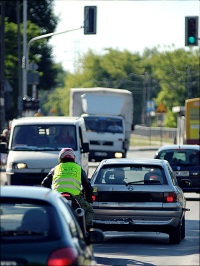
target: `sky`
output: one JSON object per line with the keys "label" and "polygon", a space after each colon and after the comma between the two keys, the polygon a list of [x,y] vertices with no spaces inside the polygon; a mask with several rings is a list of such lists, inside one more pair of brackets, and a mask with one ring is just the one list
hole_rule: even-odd
{"label": "sky", "polygon": [[[119,51],[127,50],[133,53],[137,52],[142,53],[145,48],[150,48],[159,47],[160,51],[177,49],[180,48],[189,49],[185,44],[185,16],[199,16],[200,12],[200,0],[181,0],[177,1],[169,0],[166,1],[160,0],[155,1],[149,0],[144,1],[140,0],[131,0],[127,1],[123,0],[97,0],[92,0],[88,1],[82,0],[54,0],[54,14],[60,18],[57,27],[56,32],[70,31],[53,36],[50,41],[53,48],[53,55],[57,63],[61,63],[64,69],[73,73],[76,68],[78,58],[83,54],[87,53],[88,49],[92,49],[96,54],[103,54],[105,48],[111,48],[121,50]],[[97,6],[97,34],[93,35],[84,35],[83,25],[84,17],[84,6]]]}

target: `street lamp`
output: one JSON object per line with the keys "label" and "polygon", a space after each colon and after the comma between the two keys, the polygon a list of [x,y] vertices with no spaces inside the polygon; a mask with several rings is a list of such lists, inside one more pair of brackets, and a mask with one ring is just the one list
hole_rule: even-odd
{"label": "street lamp", "polygon": [[23,86],[23,91],[24,95],[27,95],[27,74],[29,67],[29,53],[31,45],[34,41],[44,38],[46,38],[57,35],[69,32],[78,30],[84,27],[82,25],[81,27],[73,29],[60,32],[50,33],[38,36],[33,38],[29,41],[26,49],[25,56],[23,59],[25,66],[24,70],[25,70]]}

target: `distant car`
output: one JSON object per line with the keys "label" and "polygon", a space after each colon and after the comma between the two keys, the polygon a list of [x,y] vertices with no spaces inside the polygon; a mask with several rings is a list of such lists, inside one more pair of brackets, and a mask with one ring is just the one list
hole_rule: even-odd
{"label": "distant car", "polygon": [[91,183],[93,187],[93,203],[94,213],[93,226],[101,229],[105,231],[137,231],[162,232],[169,235],[169,242],[174,244],[178,243],[185,238],[185,221],[186,201],[184,194],[179,186],[170,166],[168,162],[164,160],[147,159],[139,160],[124,158],[122,159],[110,159],[101,161],[91,178]]}
{"label": "distant car", "polygon": [[163,146],[158,149],[154,158],[167,160],[170,164],[176,177],[180,187],[182,188],[183,192],[195,192],[200,193],[200,146],[198,145],[189,145],[183,144],[185,145],[177,145]]}
{"label": "distant car", "polygon": [[2,186],[0,196],[1,205],[0,208],[1,219],[0,230],[1,234],[0,265],[45,265],[49,266],[59,265],[63,266],[70,265],[96,265],[96,261],[93,252],[91,243],[98,243],[102,241],[103,233],[92,228],[87,236],[84,236],[83,232],[66,199],[58,193],[46,188],[41,187],[21,186]]}

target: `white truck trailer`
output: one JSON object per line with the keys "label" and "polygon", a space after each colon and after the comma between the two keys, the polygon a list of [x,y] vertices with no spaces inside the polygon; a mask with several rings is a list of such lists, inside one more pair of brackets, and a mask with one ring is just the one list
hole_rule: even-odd
{"label": "white truck trailer", "polygon": [[119,89],[95,87],[96,88],[71,88],[70,93],[70,116],[82,116],[85,121],[87,136],[90,148],[89,159],[91,161],[99,161],[106,158],[125,158],[128,150],[129,149],[131,132],[133,128],[133,97],[131,92],[127,90]]}

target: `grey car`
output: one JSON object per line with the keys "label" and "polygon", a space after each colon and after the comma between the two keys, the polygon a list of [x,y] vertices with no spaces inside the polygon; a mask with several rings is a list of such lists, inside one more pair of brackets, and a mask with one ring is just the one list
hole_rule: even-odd
{"label": "grey car", "polygon": [[169,242],[173,244],[178,244],[181,240],[185,238],[185,222],[186,202],[183,191],[179,186],[176,178],[169,163],[165,160],[153,159],[133,159],[123,158],[121,159],[109,159],[101,161],[91,178],[91,183],[93,187],[93,201],[94,215],[93,226],[101,229],[105,231],[138,231],[161,232],[165,233],[169,235]]}

